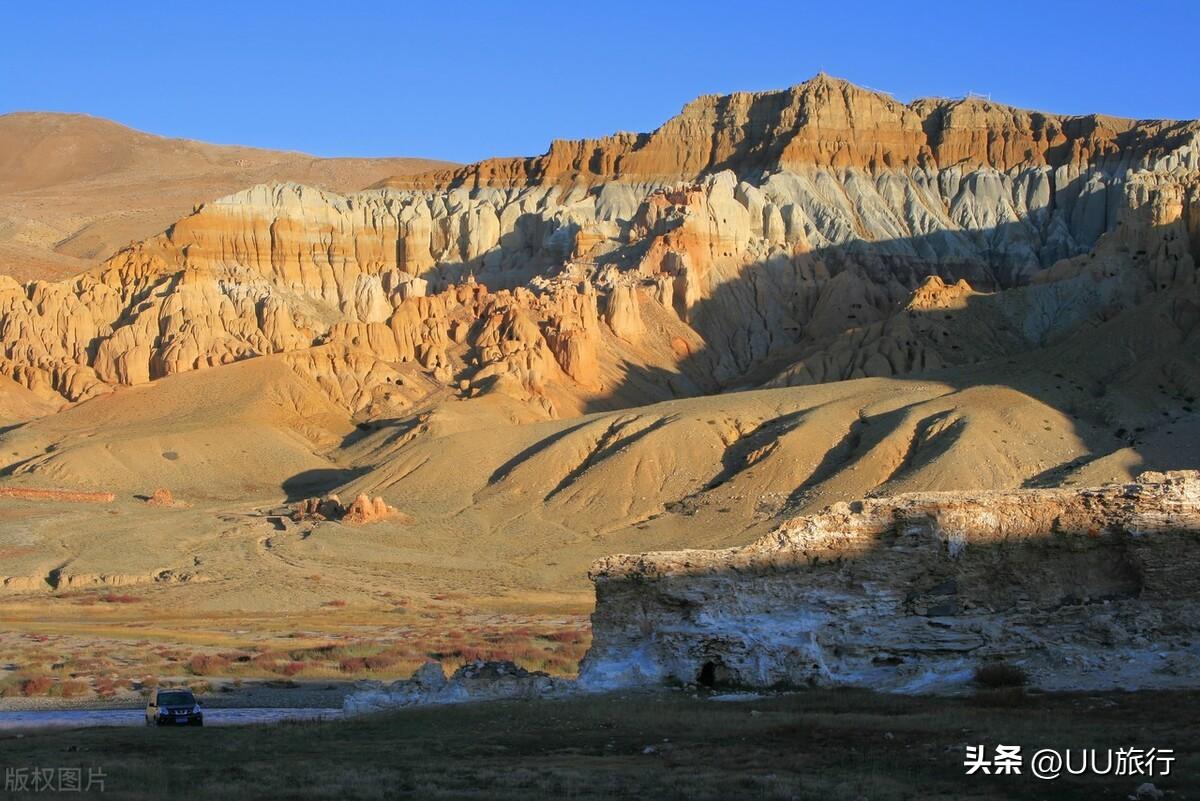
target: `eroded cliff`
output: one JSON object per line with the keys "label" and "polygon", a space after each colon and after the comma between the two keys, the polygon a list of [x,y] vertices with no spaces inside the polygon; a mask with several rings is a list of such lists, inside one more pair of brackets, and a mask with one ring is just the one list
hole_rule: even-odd
{"label": "eroded cliff", "polygon": [[757,687],[841,684],[904,692],[948,690],[968,682],[975,668],[994,660],[1024,667],[1036,685],[1050,689],[1188,687],[1200,682],[1200,652],[1196,645],[1200,584],[1193,567],[1200,556],[1200,472],[1144,473],[1135,482],[1083,490],[1029,490],[1005,492],[915,494],[838,504],[819,514],[793,519],[750,545],[718,551],[684,551],[608,557],[592,566],[597,604],[593,619],[593,645],[582,667],[582,683],[597,688],[676,682]]}
{"label": "eroded cliff", "polygon": [[[234,377],[272,387],[271,431],[312,453],[254,477],[280,484],[316,463],[348,464],[343,495],[436,491],[463,461],[480,462],[475,431],[560,420],[512,432],[470,477],[476,501],[505,505],[531,488],[576,531],[649,531],[702,522],[727,542],[759,535],[775,516],[859,495],[925,488],[995,488],[1125,478],[1142,469],[1194,466],[1195,397],[1199,397],[1200,203],[1195,124],[1055,117],[968,99],[908,104],[823,77],[785,92],[701,99],[652,135],[611,139],[590,178],[567,166],[493,180],[431,180],[342,196],[294,184],[257,186],[211,203],[69,282],[0,282],[0,425],[44,417],[6,434],[0,471],[19,481],[144,483],[145,460],[127,458],[120,473],[85,470],[118,419],[142,413],[147,397],[171,397],[182,405],[153,434],[203,429],[214,415],[204,398],[228,398]],[[176,376],[190,389],[124,390]],[[198,484],[228,478],[205,471],[178,477]],[[712,402],[634,408],[701,395]],[[761,398],[719,392],[769,387]],[[832,391],[807,386],[867,379]],[[459,508],[439,499],[438,515]]]}
{"label": "eroded cliff", "polygon": [[[456,177],[342,196],[293,184],[259,186],[205,205],[158,236],[124,249],[95,270],[65,282],[0,280],[0,372],[52,403],[77,402],[131,384],[256,356],[332,344],[356,350],[355,366],[332,365],[337,383],[357,385],[336,394],[352,413],[386,412],[386,367],[363,369],[363,362],[416,362],[443,386],[507,390],[553,416],[734,386],[796,384],[903,374],[992,358],[1042,346],[1134,307],[1153,293],[1195,287],[1200,224],[1196,124],[1053,117],[973,100],[903,103],[821,76],[786,92],[701,99],[651,135],[554,146],[535,168],[504,167],[484,181],[485,162]],[[565,157],[564,148],[592,152],[587,156]]]}

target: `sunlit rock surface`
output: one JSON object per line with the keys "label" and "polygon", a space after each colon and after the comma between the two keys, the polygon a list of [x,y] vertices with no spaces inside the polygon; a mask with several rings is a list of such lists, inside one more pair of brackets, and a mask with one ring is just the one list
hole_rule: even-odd
{"label": "sunlit rock surface", "polygon": [[[348,355],[330,360],[299,356],[290,362],[302,375],[324,374],[331,401],[358,415],[392,415],[389,364],[417,363],[438,385],[517,396],[550,417],[574,415],[638,374],[660,378],[639,403],[743,385],[795,385],[938,369],[1038,347],[1137,304],[1149,294],[1195,286],[1200,233],[1198,124],[1044,115],[972,99],[902,102],[825,75],[786,91],[699,98],[653,133],[554,144],[546,155],[399,178],[378,189],[343,195],[296,184],[258,185],[204,205],[158,236],[130,245],[94,269],[69,280],[22,283],[0,275],[0,373],[50,403],[73,403],[160,378],[278,352],[299,353],[328,345]],[[960,310],[974,291],[972,323],[964,334],[929,312],[931,278],[954,290]]]}

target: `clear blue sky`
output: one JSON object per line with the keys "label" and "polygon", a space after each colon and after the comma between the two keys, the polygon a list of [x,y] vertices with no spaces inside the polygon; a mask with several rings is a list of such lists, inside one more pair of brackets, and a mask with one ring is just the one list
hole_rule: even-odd
{"label": "clear blue sky", "polygon": [[551,139],[602,135],[619,130],[650,131],[698,94],[786,87],[823,70],[907,100],[928,95],[958,96],[974,90],[1006,103],[1064,113],[1102,112],[1133,117],[1200,118],[1200,0],[904,2],[653,2],[359,2],[347,0],[316,2],[81,2],[6,2],[4,45],[0,52],[0,110],[84,111],[158,134],[334,155],[411,155],[467,161],[493,155],[529,155],[543,153]]}

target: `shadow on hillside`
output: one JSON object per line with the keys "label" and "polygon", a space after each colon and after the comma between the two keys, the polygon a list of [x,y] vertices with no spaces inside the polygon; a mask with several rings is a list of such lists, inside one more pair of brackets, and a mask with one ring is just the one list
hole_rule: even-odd
{"label": "shadow on hillside", "polygon": [[364,467],[354,469],[310,469],[297,474],[284,481],[281,487],[285,493],[287,502],[294,502],[311,497],[324,495],[356,478],[366,472]]}
{"label": "shadow on hillside", "polygon": [[[936,380],[959,390],[991,384],[1007,386],[1068,416],[1088,455],[1079,460],[1051,466],[1027,477],[1027,486],[1052,485],[1068,471],[1102,455],[1128,446],[1145,467],[1178,468],[1178,459],[1147,458],[1139,449],[1146,437],[1192,411],[1184,401],[1200,392],[1200,347],[1188,347],[1184,340],[1196,340],[1200,309],[1195,286],[1155,285],[1150,255],[1136,246],[1111,263],[1075,247],[1085,273],[1053,283],[1029,282],[1061,254],[1064,245],[1043,235],[1055,227],[1045,219],[971,231],[941,231],[923,236],[874,242],[860,241],[798,254],[779,251],[760,261],[738,266],[735,274],[711,277],[715,288],[689,308],[675,307],[707,343],[673,370],[626,364],[626,380],[607,397],[590,403],[587,412],[612,412],[622,398],[682,395],[834,382],[873,376]],[[792,505],[884,440],[908,411],[904,408],[856,420],[799,487],[786,487]],[[909,298],[933,275],[949,287],[964,278],[977,293],[946,309],[933,304],[907,309]],[[363,470],[308,471],[283,483],[289,499],[325,492],[358,476]],[[492,484],[579,426],[568,425],[511,456],[489,477]],[[1161,381],[1156,397],[1112,402],[1111,393],[1124,394],[1146,374],[1165,375],[1181,360],[1189,368]],[[386,426],[391,441],[408,435],[413,420],[366,424],[342,443],[349,446]],[[956,444],[963,426],[953,423],[919,454],[923,462]],[[714,487],[737,472],[741,447],[755,441],[753,434],[730,448]],[[915,443],[885,483],[901,478],[916,461]],[[1169,226],[1142,236],[1167,242],[1187,234]],[[914,444],[922,432],[944,422],[938,413],[918,422]],[[778,419],[763,422],[763,437],[788,422]],[[1177,241],[1165,258],[1178,260],[1184,251]]]}
{"label": "shadow on hillside", "polygon": [[[1098,262],[1094,251],[1078,252],[1081,275],[1049,283],[1028,280],[1045,269],[1061,248],[1044,244],[1031,223],[1011,223],[983,231],[939,232],[895,241],[859,242],[794,255],[782,252],[739,268],[689,309],[676,300],[676,311],[691,324],[707,345],[691,355],[678,368],[685,375],[714,375],[723,392],[781,386],[796,386],[869,377],[929,378],[961,390],[987,384],[1004,385],[1056,409],[1074,421],[1075,432],[1090,455],[1068,464],[1056,464],[1027,480],[1029,487],[1052,484],[1067,471],[1097,457],[1130,446],[1192,414],[1195,395],[1200,395],[1200,295],[1195,284],[1156,283],[1154,268],[1162,266],[1134,241],[1168,242],[1174,250],[1159,256],[1175,268],[1185,265],[1182,225],[1150,230],[1139,239],[1131,238],[1129,252]],[[819,484],[878,443],[891,427],[886,417],[904,414],[903,410],[855,422],[796,494]],[[905,303],[933,275],[950,287],[964,278],[976,292],[957,308],[906,308]],[[626,383],[614,395],[631,386],[664,385],[679,374],[661,369],[629,365]],[[938,254],[980,252],[982,259],[942,258]],[[1180,466],[1138,456],[1145,468]],[[589,411],[607,411],[603,400],[590,405]],[[908,453],[893,479],[912,464]]]}

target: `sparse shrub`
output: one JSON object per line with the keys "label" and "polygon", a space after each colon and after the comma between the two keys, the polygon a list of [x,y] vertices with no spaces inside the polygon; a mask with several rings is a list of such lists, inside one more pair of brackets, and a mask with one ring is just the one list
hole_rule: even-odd
{"label": "sparse shrub", "polygon": [[198,676],[209,675],[220,671],[228,667],[229,661],[220,655],[199,654],[192,657],[188,663],[188,668],[191,673]]}
{"label": "sparse shrub", "polygon": [[396,664],[398,660],[395,656],[388,654],[377,654],[365,658],[365,667],[369,670],[373,671],[384,670]]}
{"label": "sparse shrub", "polygon": [[21,694],[26,697],[33,697],[47,695],[54,683],[53,679],[46,676],[41,676],[24,680],[21,685]]}
{"label": "sparse shrub", "polygon": [[584,642],[586,638],[586,632],[581,630],[558,630],[545,635],[545,638],[551,641],[566,644],[578,644]]}
{"label": "sparse shrub", "polygon": [[80,672],[96,672],[108,667],[109,663],[107,659],[99,658],[79,657],[71,660],[70,663],[73,669]]}
{"label": "sparse shrub", "polygon": [[60,686],[60,690],[62,697],[66,698],[77,697],[86,694],[91,687],[85,681],[64,681]]}
{"label": "sparse shrub", "polygon": [[578,661],[556,656],[551,656],[545,661],[544,668],[547,672],[558,674],[571,674],[577,672],[578,668]]}
{"label": "sparse shrub", "polygon": [[357,673],[366,670],[366,662],[365,658],[359,657],[350,657],[339,660],[339,670],[346,673]]}
{"label": "sparse shrub", "polygon": [[1007,663],[994,662],[984,664],[977,667],[974,673],[974,681],[982,687],[993,689],[1009,687],[1020,687],[1028,683],[1028,676],[1025,670],[1018,666]]}
{"label": "sparse shrub", "polygon": [[465,646],[456,649],[453,653],[466,662],[472,662],[486,658],[489,653],[482,649],[471,646]]}
{"label": "sparse shrub", "polygon": [[334,599],[336,600],[331,600],[324,603],[324,606],[328,607],[337,608],[344,608],[348,603],[344,600],[338,599]]}
{"label": "sparse shrub", "polygon": [[262,670],[275,671],[278,666],[278,661],[275,655],[268,653],[265,653],[254,656],[251,660],[251,664],[255,667]]}
{"label": "sparse shrub", "polygon": [[307,665],[305,662],[291,662],[284,665],[278,669],[279,673],[285,676],[290,677],[294,676],[304,670]]}
{"label": "sparse shrub", "polygon": [[331,659],[339,655],[339,646],[332,643],[305,649],[298,649],[290,652],[289,656],[292,661],[302,662],[308,660],[314,660]]}

